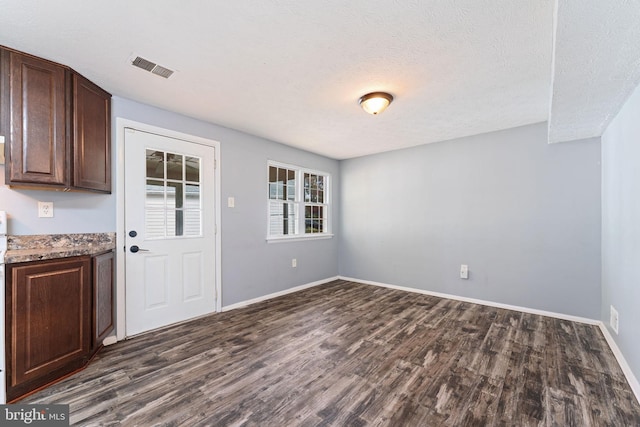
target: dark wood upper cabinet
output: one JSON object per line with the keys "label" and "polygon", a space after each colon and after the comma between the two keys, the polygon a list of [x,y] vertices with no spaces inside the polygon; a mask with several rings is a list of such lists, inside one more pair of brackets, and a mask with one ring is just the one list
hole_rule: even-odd
{"label": "dark wood upper cabinet", "polygon": [[13,186],[34,187],[41,189],[71,189],[111,193],[111,115],[110,107],[111,95],[68,67],[0,46],[0,135],[5,136],[6,184]]}
{"label": "dark wood upper cabinet", "polygon": [[72,73],[73,89],[73,186],[77,188],[83,188],[91,190],[111,191],[111,162],[110,107],[111,95],[80,75]]}
{"label": "dark wood upper cabinet", "polygon": [[11,183],[27,183],[61,185],[67,185],[69,178],[65,161],[68,156],[67,145],[66,121],[67,113],[66,70],[61,66],[29,56],[10,51],[2,50],[2,108],[9,123],[3,123],[4,132],[11,156],[7,160],[7,181]]}

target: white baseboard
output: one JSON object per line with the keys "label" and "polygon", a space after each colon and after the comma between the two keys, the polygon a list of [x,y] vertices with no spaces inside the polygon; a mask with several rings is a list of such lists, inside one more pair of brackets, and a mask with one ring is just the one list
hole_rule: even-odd
{"label": "white baseboard", "polygon": [[339,276],[339,279],[376,286],[416,293],[432,296],[477,304],[493,307],[533,314],[593,325],[599,325],[600,321],[592,319],[541,310],[525,307],[506,304],[489,301],[430,291],[414,288],[394,285],[377,282]]}
{"label": "white baseboard", "polygon": [[110,335],[103,340],[103,345],[106,346],[108,346],[117,343],[118,340],[116,336],[114,335]]}
{"label": "white baseboard", "polygon": [[224,312],[236,309],[245,307],[249,305],[253,304],[267,300],[281,296],[309,288],[321,285],[338,279],[337,276],[313,282],[298,286],[274,293],[266,295],[249,300],[244,301],[236,303],[222,307],[221,311]]}
{"label": "white baseboard", "polygon": [[640,384],[638,380],[635,376],[627,362],[613,337],[606,326],[603,322],[599,322],[599,326],[607,342],[618,362],[638,402],[640,402]]}

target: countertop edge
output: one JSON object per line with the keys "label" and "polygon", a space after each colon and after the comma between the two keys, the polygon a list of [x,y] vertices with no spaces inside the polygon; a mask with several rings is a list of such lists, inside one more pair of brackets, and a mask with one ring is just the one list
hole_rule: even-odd
{"label": "countertop edge", "polygon": [[10,250],[6,251],[4,260],[5,264],[12,264],[24,262],[38,261],[55,259],[87,255],[95,255],[115,249],[115,243],[108,243],[110,244],[98,245],[76,246],[68,248],[47,248]]}

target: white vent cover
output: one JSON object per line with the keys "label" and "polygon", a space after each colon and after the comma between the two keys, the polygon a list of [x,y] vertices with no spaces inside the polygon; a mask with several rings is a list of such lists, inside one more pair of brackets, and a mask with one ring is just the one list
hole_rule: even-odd
{"label": "white vent cover", "polygon": [[157,75],[165,78],[169,78],[174,72],[174,71],[167,68],[154,63],[141,57],[137,56],[132,62],[132,65]]}

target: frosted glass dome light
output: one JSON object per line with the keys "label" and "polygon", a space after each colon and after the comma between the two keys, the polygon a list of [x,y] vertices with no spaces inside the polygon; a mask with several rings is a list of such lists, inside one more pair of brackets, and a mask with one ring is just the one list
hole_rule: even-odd
{"label": "frosted glass dome light", "polygon": [[364,111],[370,114],[375,115],[379,114],[387,108],[393,100],[393,96],[387,93],[383,92],[375,92],[364,95],[360,98],[359,102]]}

